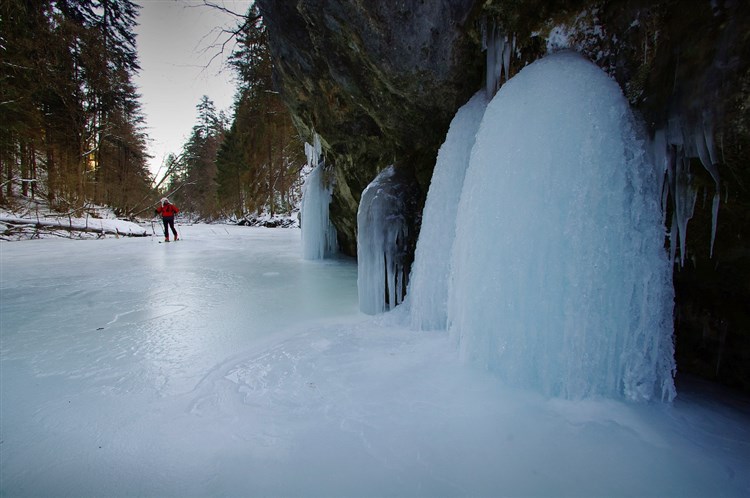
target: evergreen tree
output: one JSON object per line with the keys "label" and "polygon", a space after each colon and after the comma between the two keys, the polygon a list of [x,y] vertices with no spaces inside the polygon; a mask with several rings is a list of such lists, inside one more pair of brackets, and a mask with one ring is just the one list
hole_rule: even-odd
{"label": "evergreen tree", "polygon": [[[122,192],[144,192],[150,184],[141,112],[131,79],[138,69],[134,31],[138,8],[131,0],[8,0],[0,4],[0,156],[4,191],[3,203],[20,185],[19,194],[34,196],[42,192],[54,206],[67,209],[78,207],[89,201],[108,203],[126,213],[129,202]],[[115,188],[107,182],[128,182]]]}
{"label": "evergreen tree", "polygon": [[214,103],[204,95],[196,107],[197,111],[197,122],[193,127],[189,138],[184,146],[180,161],[181,167],[177,172],[172,181],[170,190],[180,189],[174,196],[175,201],[179,203],[185,211],[190,212],[204,219],[214,219],[218,214],[216,202],[217,196],[216,178],[217,174],[216,158],[218,150],[226,131],[226,119],[222,113],[217,114]]}
{"label": "evergreen tree", "polygon": [[221,200],[219,205],[224,211],[239,216],[248,213],[290,213],[298,200],[299,176],[303,148],[288,111],[275,90],[272,75],[273,68],[268,42],[268,35],[256,6],[251,6],[238,37],[238,47],[229,60],[240,82],[235,104],[234,120],[217,157],[217,182]]}

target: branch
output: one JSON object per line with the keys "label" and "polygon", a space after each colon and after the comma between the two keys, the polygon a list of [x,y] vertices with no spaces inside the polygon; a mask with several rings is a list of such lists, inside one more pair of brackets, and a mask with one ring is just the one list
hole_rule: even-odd
{"label": "branch", "polygon": [[31,67],[24,66],[10,63],[6,62],[2,62],[3,65],[14,68],[21,69],[29,70],[33,70],[33,68]]}
{"label": "branch", "polygon": [[[179,154],[171,163],[164,175],[153,187],[153,190],[157,191],[161,185],[174,171],[178,167],[179,163],[182,158],[183,154]],[[136,209],[150,197],[153,195],[150,193],[145,196],[138,202],[137,202],[133,208],[134,211]],[[129,214],[131,218],[136,216],[142,213],[148,209],[150,209],[150,206],[148,206],[143,209],[139,211]],[[156,176],[154,179],[155,180],[162,168],[164,163],[162,163]]]}
{"label": "branch", "polygon": [[165,197],[168,197],[172,195],[180,190],[184,187],[188,185],[194,185],[198,182],[184,182],[184,183],[172,191],[166,194]]}
{"label": "branch", "polygon": [[236,17],[240,18],[245,17],[244,14],[240,14],[233,11],[229,9],[222,5],[219,5],[213,2],[207,0],[203,0],[203,6],[209,7],[229,14]]}
{"label": "branch", "polygon": [[[214,9],[232,16],[238,19],[242,19],[242,23],[238,25],[233,29],[220,28],[218,33],[213,43],[206,48],[205,52],[211,49],[219,48],[218,52],[213,55],[205,67],[209,67],[213,62],[217,58],[224,54],[228,44],[237,38],[242,32],[246,30],[248,26],[254,24],[263,17],[259,15],[249,17],[245,14],[235,12],[227,8],[212,1],[204,0],[202,6]],[[227,39],[219,43],[219,38],[223,35],[228,35]],[[249,5],[253,2],[248,2],[248,7]]]}
{"label": "branch", "polygon": [[7,184],[12,183],[22,184],[23,183],[37,182],[37,179],[31,178],[23,178],[11,177],[11,178],[5,181],[0,184],[0,188],[4,188]]}
{"label": "branch", "polygon": [[[194,185],[197,183],[195,182],[185,182],[177,188],[170,192],[165,195],[165,197],[168,197],[172,195],[187,185]],[[143,209],[130,215],[131,217],[135,217],[144,212],[147,210],[152,208],[152,206],[148,206]]]}

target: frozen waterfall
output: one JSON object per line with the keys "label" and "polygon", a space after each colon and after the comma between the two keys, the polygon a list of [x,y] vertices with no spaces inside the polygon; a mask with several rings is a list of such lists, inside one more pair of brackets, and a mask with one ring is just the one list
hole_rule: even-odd
{"label": "frozen waterfall", "polygon": [[368,314],[377,314],[392,309],[403,301],[406,291],[411,265],[410,255],[413,250],[414,220],[418,215],[417,202],[418,193],[413,179],[406,176],[392,165],[383,170],[365,189],[362,194],[357,215],[358,232],[357,237],[358,276],[357,280],[360,310]]}
{"label": "frozen waterfall", "polygon": [[303,195],[301,213],[302,246],[303,258],[309,260],[323,259],[337,251],[337,234],[335,228],[329,220],[329,205],[331,201],[331,188],[325,185],[324,172],[324,163],[320,158],[322,149],[319,136],[315,134],[313,144],[305,143],[305,149],[307,160],[307,165],[313,169],[307,177],[303,189]]}
{"label": "frozen waterfall", "polygon": [[410,304],[412,327],[421,330],[445,329],[447,320],[448,278],[450,271],[449,261],[455,233],[457,206],[475,137],[488,102],[485,92],[479,92],[458,111],[452,121],[445,141],[439,151],[423,213],[423,221],[415,255],[414,267],[408,293]]}
{"label": "frozen waterfall", "polygon": [[[433,181],[426,205],[452,203],[460,190],[448,286],[448,327],[466,360],[494,371],[513,385],[535,388],[547,395],[576,399],[589,396],[610,396],[638,400],[659,399],[670,400],[674,397],[672,325],[673,294],[670,263],[665,248],[658,175],[635,129],[631,111],[617,84],[598,68],[575,53],[562,52],[533,63],[507,82],[487,107],[478,132],[465,178],[452,177],[453,189]],[[426,211],[419,247],[441,247],[440,235],[448,237],[453,223]],[[439,308],[423,303],[416,286],[412,317],[424,312],[434,316],[417,318],[417,323],[441,323]],[[419,250],[413,281],[429,278],[421,273],[435,272],[434,265],[423,262],[427,251]],[[447,141],[440,154],[468,146]]]}

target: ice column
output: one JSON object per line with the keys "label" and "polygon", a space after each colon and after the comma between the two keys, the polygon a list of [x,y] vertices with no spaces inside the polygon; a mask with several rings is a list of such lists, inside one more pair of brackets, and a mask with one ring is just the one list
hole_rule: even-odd
{"label": "ice column", "polygon": [[476,138],[458,206],[448,302],[448,326],[464,359],[493,371],[513,385],[535,388],[547,395],[576,399],[589,396],[625,397],[632,400],[671,399],[675,396],[672,332],[673,293],[670,262],[665,251],[663,217],[660,204],[659,177],[635,128],[631,111],[617,84],[596,66],[575,53],[559,52],[529,65],[503,85],[486,110]]}
{"label": "ice column", "polygon": [[450,271],[450,255],[455,233],[457,207],[476,134],[488,102],[484,92],[478,92],[469,102],[459,109],[452,121],[445,140],[439,151],[423,213],[423,220],[415,255],[415,259],[408,291],[412,327],[419,330],[445,329],[447,316],[448,278]]}
{"label": "ice column", "polygon": [[358,275],[358,290],[360,310],[368,314],[377,314],[391,309],[402,302],[405,294],[410,267],[410,241],[413,236],[411,223],[416,213],[416,194],[411,183],[399,175],[393,165],[382,171],[365,189],[362,194],[357,216],[358,229],[357,240]]}
{"label": "ice column", "polygon": [[307,158],[307,166],[312,168],[304,183],[301,213],[302,244],[303,258],[308,260],[323,259],[337,251],[337,236],[335,228],[329,220],[329,205],[331,201],[331,188],[325,185],[324,176],[324,163],[321,159],[321,144],[319,136],[314,134],[313,144],[305,143],[305,150]]}

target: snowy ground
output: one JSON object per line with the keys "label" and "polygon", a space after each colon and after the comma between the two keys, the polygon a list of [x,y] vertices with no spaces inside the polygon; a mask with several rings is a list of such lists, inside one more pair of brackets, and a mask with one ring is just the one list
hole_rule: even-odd
{"label": "snowy ground", "polygon": [[750,405],[744,398],[720,396],[696,384],[681,388],[674,405],[635,405],[612,400],[567,401],[511,389],[492,376],[461,365],[447,336],[404,329],[398,312],[372,319],[358,313],[355,263],[349,260],[313,262],[300,259],[299,230],[197,225],[182,228],[182,242],[161,245],[155,237],[74,241],[58,239],[0,243],[0,396],[0,495],[6,496],[468,496],[749,496],[750,488]]}

